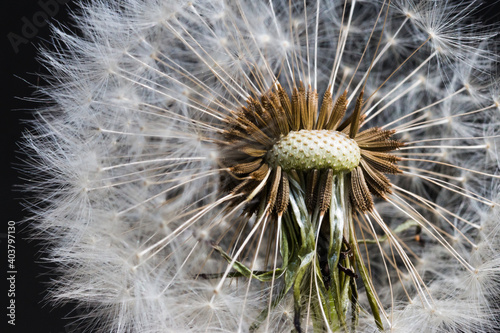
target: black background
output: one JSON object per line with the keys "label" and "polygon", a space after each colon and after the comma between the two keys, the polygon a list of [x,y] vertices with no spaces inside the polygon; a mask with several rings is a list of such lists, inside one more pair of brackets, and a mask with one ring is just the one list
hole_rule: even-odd
{"label": "black background", "polygon": [[[37,61],[37,47],[43,44],[50,46],[50,29],[48,24],[40,23],[34,36],[28,39],[28,43],[19,45],[16,51],[8,37],[14,35],[23,36],[23,26],[27,20],[31,22],[44,16],[40,13],[43,9],[38,0],[4,0],[0,6],[1,14],[2,43],[0,50],[2,68],[1,105],[1,165],[2,171],[0,179],[1,189],[0,208],[0,259],[2,263],[2,279],[5,286],[0,291],[2,301],[0,315],[0,332],[26,332],[55,333],[78,332],[78,328],[71,325],[67,326],[70,322],[70,306],[56,308],[44,301],[45,289],[50,278],[50,267],[41,263],[39,252],[40,246],[34,242],[26,241],[27,232],[23,231],[23,226],[18,225],[16,235],[16,264],[17,268],[16,285],[16,327],[7,326],[7,306],[6,263],[7,255],[5,235],[8,221],[21,221],[26,214],[20,205],[22,194],[14,186],[21,183],[17,165],[22,157],[16,144],[25,128],[22,120],[31,118],[32,110],[38,105],[27,100],[36,90],[32,87],[44,83],[39,80],[37,73],[46,73],[45,69]],[[59,8],[47,16],[50,22],[69,22],[69,12],[77,8],[73,1],[55,0],[40,0],[44,2],[69,3],[59,4]],[[500,4],[491,2],[484,3],[483,10],[477,15],[484,22],[493,23],[499,21]]]}
{"label": "black background", "polygon": [[[4,0],[1,4],[1,34],[2,42],[0,50],[2,68],[1,105],[1,165],[2,171],[0,179],[1,188],[0,241],[0,256],[2,271],[0,275],[2,279],[0,321],[0,332],[29,333],[33,332],[48,333],[73,333],[78,331],[66,317],[70,317],[71,307],[54,307],[44,300],[47,283],[50,279],[50,267],[41,263],[39,252],[41,248],[37,243],[26,241],[27,233],[22,225],[16,225],[16,266],[17,270],[16,283],[16,327],[7,324],[8,288],[6,281],[7,248],[5,235],[8,221],[21,221],[26,215],[22,208],[21,199],[23,195],[15,186],[21,184],[20,174],[17,170],[21,157],[17,144],[25,127],[23,120],[31,118],[32,111],[38,105],[25,99],[34,96],[35,86],[43,84],[36,73],[46,73],[45,69],[36,61],[38,47],[43,44],[50,45],[48,39],[51,34],[48,22],[43,24],[43,18],[47,17],[50,22],[68,22],[69,11],[78,7],[71,1],[41,0],[45,3],[57,3],[59,8],[48,15],[40,14],[44,11],[38,0]],[[23,38],[23,27],[27,19],[31,23],[40,18],[32,37],[27,39],[27,44],[20,44],[16,51],[9,40],[15,34]]]}

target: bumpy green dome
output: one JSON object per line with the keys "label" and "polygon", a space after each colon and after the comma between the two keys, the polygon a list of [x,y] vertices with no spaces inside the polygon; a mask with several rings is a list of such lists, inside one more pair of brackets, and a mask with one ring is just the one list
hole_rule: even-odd
{"label": "bumpy green dome", "polygon": [[332,130],[302,130],[298,131],[291,131],[280,139],[267,154],[267,160],[270,165],[276,166],[280,166],[285,170],[289,170],[294,169],[299,170],[322,169],[330,168],[335,172],[350,171],[359,165],[361,156],[359,147],[356,142],[343,133]]}

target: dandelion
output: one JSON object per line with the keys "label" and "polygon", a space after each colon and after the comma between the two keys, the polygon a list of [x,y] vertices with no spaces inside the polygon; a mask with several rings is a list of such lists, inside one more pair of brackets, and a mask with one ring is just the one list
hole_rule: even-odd
{"label": "dandelion", "polygon": [[500,105],[494,35],[471,21],[469,14],[477,8],[475,2],[425,1],[153,1],[97,1],[81,2],[81,13],[75,17],[81,36],[55,29],[55,51],[45,52],[45,60],[53,75],[44,91],[53,103],[41,112],[25,143],[38,200],[31,203],[36,234],[49,242],[48,259],[56,263],[60,274],[50,293],[56,302],[76,302],[82,310],[80,325],[92,331],[135,332],[444,332],[492,332],[499,328],[498,309],[500,274],[498,151]]}

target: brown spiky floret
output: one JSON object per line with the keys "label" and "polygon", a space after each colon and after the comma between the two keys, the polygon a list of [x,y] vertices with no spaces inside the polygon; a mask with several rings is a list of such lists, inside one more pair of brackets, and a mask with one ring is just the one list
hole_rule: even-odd
{"label": "brown spiky floret", "polygon": [[267,209],[266,214],[282,215],[286,211],[289,201],[289,182],[290,172],[296,175],[301,172],[306,180],[306,206],[311,213],[317,207],[322,214],[328,210],[331,194],[332,170],[284,170],[280,167],[270,165],[266,159],[266,155],[280,139],[291,131],[308,130],[324,130],[341,131],[355,141],[359,147],[361,156],[360,163],[348,175],[349,182],[347,186],[352,206],[361,211],[373,210],[373,195],[384,198],[391,193],[391,183],[384,174],[394,174],[402,172],[396,165],[399,159],[389,152],[403,146],[402,142],[390,139],[395,131],[385,130],[375,127],[359,131],[365,118],[362,113],[363,99],[363,91],[358,97],[352,114],[344,120],[348,103],[346,90],[334,101],[332,95],[327,88],[318,111],[318,93],[300,83],[298,87],[294,87],[290,94],[279,84],[272,90],[260,96],[248,97],[245,106],[231,113],[225,121],[225,130],[220,144],[221,152],[220,164],[227,170],[220,176],[224,191],[244,195],[235,196],[234,205],[247,201],[245,211],[251,214],[255,213],[261,203],[265,202]]}

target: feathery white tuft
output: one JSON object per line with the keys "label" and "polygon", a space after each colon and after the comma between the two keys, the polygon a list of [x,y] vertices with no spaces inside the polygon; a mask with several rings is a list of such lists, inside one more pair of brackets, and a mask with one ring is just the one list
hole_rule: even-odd
{"label": "feathery white tuft", "polygon": [[[493,332],[499,329],[500,262],[499,207],[500,88],[496,75],[498,43],[491,29],[468,23],[476,1],[392,1],[387,11],[388,1],[313,1],[137,0],[115,1],[94,0],[83,2],[75,21],[81,36],[54,29],[54,50],[44,52],[45,64],[53,73],[43,90],[52,106],[40,110],[32,131],[26,135],[27,171],[31,174],[27,188],[38,197],[32,203],[34,235],[48,241],[47,258],[60,268],[51,295],[58,302],[75,302],[85,310],[80,321],[92,332],[247,332],[263,309],[270,308],[270,295],[277,296],[280,284],[219,276],[230,268],[227,261],[214,251],[214,242],[233,250],[232,257],[245,257],[245,264],[253,270],[269,269],[266,252],[274,259],[274,250],[265,248],[275,234],[256,231],[259,221],[238,216],[238,209],[230,206],[231,194],[224,193],[218,181],[225,167],[219,163],[221,123],[256,92],[266,92],[279,81],[289,92],[296,80],[313,87],[321,97],[328,88],[336,97],[346,90],[352,105],[364,87],[367,103],[362,106],[366,124],[396,131],[395,136],[408,144],[396,153],[403,174],[392,176],[393,192],[384,200],[376,200],[375,213],[358,216],[360,248],[369,266],[387,332]],[[294,328],[293,303],[289,294],[269,315],[257,330],[264,332],[288,332]],[[377,332],[366,297],[360,293],[361,314],[359,330]],[[395,230],[405,223],[412,226],[400,232]],[[367,241],[388,233],[386,240]],[[420,241],[415,240],[415,229],[421,230]]]}

